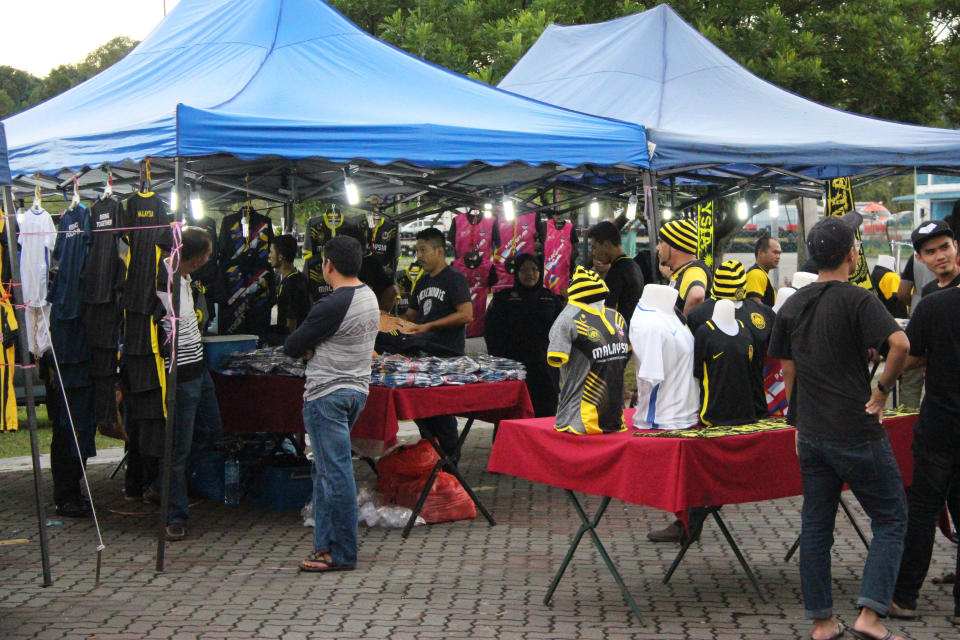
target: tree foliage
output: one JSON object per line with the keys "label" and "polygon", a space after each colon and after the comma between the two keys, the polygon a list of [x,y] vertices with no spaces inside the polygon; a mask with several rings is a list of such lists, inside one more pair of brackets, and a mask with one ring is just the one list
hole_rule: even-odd
{"label": "tree foliage", "polygon": [[[740,64],[772,83],[816,101],[866,115],[928,125],[953,126],[960,122],[960,3],[928,0],[783,0],[771,2],[756,0],[728,0],[722,3],[693,0],[674,0],[673,6],[679,14]],[[334,0],[333,4],[363,28],[413,54],[491,84],[498,83],[550,23],[573,24],[603,21],[648,9],[656,4],[631,0]]]}

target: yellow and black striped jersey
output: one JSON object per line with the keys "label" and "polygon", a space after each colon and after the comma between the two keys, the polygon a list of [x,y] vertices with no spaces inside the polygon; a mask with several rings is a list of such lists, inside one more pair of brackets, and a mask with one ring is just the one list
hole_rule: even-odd
{"label": "yellow and black striped jersey", "polygon": [[566,306],[552,325],[549,336],[548,363],[560,368],[561,378],[559,402],[555,426],[557,430],[580,434],[598,434],[625,430],[623,412],[623,372],[631,351],[623,317],[615,310],[604,307],[600,310],[575,301]]}

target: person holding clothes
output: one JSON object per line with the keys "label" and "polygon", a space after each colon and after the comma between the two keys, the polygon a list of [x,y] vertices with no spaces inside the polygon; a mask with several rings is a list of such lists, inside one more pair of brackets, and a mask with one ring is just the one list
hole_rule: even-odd
{"label": "person holding clothes", "polygon": [[[831,551],[836,514],[843,485],[848,485],[871,520],[873,536],[864,569],[858,606],[861,613],[849,630],[857,638],[897,640],[878,620],[889,612],[902,552],[906,521],[906,502],[899,468],[882,422],[883,409],[892,386],[902,371],[910,345],[906,335],[872,292],[847,281],[857,267],[860,249],[854,235],[863,218],[854,211],[842,217],[826,217],[813,225],[806,240],[809,254],[819,267],[819,280],[798,290],[784,305],[777,316],[769,349],[771,356],[781,358],[786,388],[796,409],[797,447],[803,490],[800,574],[806,617],[814,621],[813,640],[841,637],[846,629],[834,616],[831,588]],[[890,347],[885,368],[876,388],[871,389],[868,351],[885,343]]]}
{"label": "person holding clothes", "polygon": [[775,239],[769,236],[761,236],[755,244],[755,254],[756,262],[746,273],[746,297],[755,299],[771,308],[776,302],[776,290],[769,276],[769,271],[778,268],[782,251],[780,243]]}
{"label": "person holding clothes", "polygon": [[588,232],[588,239],[591,245],[595,266],[597,261],[609,264],[608,270],[603,274],[604,282],[609,290],[605,303],[606,307],[616,310],[622,315],[628,326],[634,310],[643,290],[644,280],[640,266],[624,252],[621,246],[620,232],[612,222],[603,221],[590,228]]}
{"label": "person holding clothes", "polygon": [[[193,296],[190,275],[205,264],[213,251],[213,238],[206,230],[195,227],[185,227],[182,231],[178,273],[180,285],[176,330],[176,398],[173,427],[173,446],[170,465],[169,506],[165,531],[167,541],[183,540],[187,536],[186,522],[189,516],[187,485],[187,472],[195,425],[204,395],[204,380],[210,377],[204,359],[203,346]],[[174,314],[167,291],[159,290],[155,294],[160,298],[166,312],[161,324],[166,335],[171,335],[171,318]],[[158,496],[160,479],[158,475],[153,481],[153,490]],[[167,271],[161,269],[158,284],[163,286]],[[171,359],[167,355],[164,365],[169,369]],[[170,257],[163,261],[169,265]]]}
{"label": "person holding clothes", "polygon": [[661,226],[657,247],[658,260],[670,269],[670,286],[678,291],[677,310],[685,316],[705,299],[711,285],[708,267],[702,262],[695,259],[697,252],[697,227],[694,221],[686,219],[669,220]]}
{"label": "person holding clothes", "polygon": [[358,530],[357,499],[351,451],[350,431],[365,404],[368,393],[374,344],[379,327],[379,310],[376,295],[358,279],[362,258],[361,244],[350,236],[337,236],[327,241],[323,248],[323,278],[333,289],[332,293],[318,301],[312,308],[301,326],[286,339],[283,350],[290,357],[307,359],[303,412],[303,421],[313,449],[312,479],[313,487],[312,503],[315,522],[312,553],[298,565],[303,572],[351,571],[357,565],[358,547]]}
{"label": "person holding clothes", "polygon": [[[415,324],[406,332],[413,334],[429,334],[430,340],[446,348],[450,354],[463,355],[465,348],[465,327],[471,323],[473,318],[473,308],[470,289],[464,275],[446,264],[444,233],[437,228],[429,228],[419,232],[416,237],[416,257],[425,272],[417,279],[407,312],[407,319]],[[458,461],[456,450],[458,438],[457,421],[454,416],[446,415],[415,420],[423,438],[436,438],[442,450]]]}
{"label": "person holding clothes", "polygon": [[269,259],[271,267],[275,270],[278,284],[276,290],[277,322],[279,331],[284,334],[292,333],[300,326],[310,310],[310,304],[306,277],[293,265],[297,252],[297,241],[292,235],[286,234],[275,237],[269,249]]}
{"label": "person holding clothes", "polygon": [[550,328],[564,306],[563,299],[543,287],[542,274],[537,258],[530,253],[522,253],[515,257],[516,276],[513,287],[495,293],[487,314],[485,337],[488,353],[522,362],[526,369],[526,383],[536,417],[552,416],[556,414],[559,389],[557,370],[547,364],[546,359]]}

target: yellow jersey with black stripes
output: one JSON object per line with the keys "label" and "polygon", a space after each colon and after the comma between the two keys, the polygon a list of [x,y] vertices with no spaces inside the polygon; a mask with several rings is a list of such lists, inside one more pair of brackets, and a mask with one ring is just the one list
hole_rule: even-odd
{"label": "yellow jersey with black stripes", "polygon": [[603,307],[599,310],[591,306],[573,301],[566,306],[552,325],[549,336],[548,363],[560,369],[560,395],[555,426],[557,430],[578,434],[597,434],[617,432],[625,430],[623,412],[623,372],[631,351],[624,318],[615,310]]}
{"label": "yellow jersey with black stripes", "polygon": [[691,288],[696,285],[703,287],[705,296],[710,291],[711,285],[710,271],[706,264],[698,260],[692,260],[677,269],[671,276],[670,285],[672,288],[677,289],[679,294],[676,302],[676,306],[679,312],[683,312],[687,296]]}
{"label": "yellow jersey with black stripes", "polygon": [[701,392],[700,422],[705,426],[722,425],[736,425],[755,422],[757,418],[751,383],[752,362],[755,357],[760,357],[757,351],[753,334],[741,321],[737,321],[738,334],[730,335],[720,330],[711,319],[698,328],[695,334],[694,367],[695,376],[700,380]]}
{"label": "yellow jersey with black stripes", "polygon": [[770,278],[768,273],[761,266],[754,264],[746,273],[746,295],[756,297],[764,304],[769,307],[773,307],[776,302],[776,291]]}

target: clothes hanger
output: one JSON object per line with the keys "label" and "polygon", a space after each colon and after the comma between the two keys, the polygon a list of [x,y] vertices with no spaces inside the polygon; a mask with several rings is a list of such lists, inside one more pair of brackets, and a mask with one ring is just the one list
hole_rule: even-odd
{"label": "clothes hanger", "polygon": [[38,212],[42,210],[42,203],[41,190],[39,184],[35,186],[34,199],[30,209],[33,211]]}
{"label": "clothes hanger", "polygon": [[70,210],[74,209],[78,205],[80,204],[80,198],[78,184],[78,179],[75,174],[73,177],[73,193],[71,201]]}
{"label": "clothes hanger", "polygon": [[108,165],[107,170],[107,178],[106,185],[102,194],[101,199],[107,199],[113,196],[113,177],[112,170]]}

